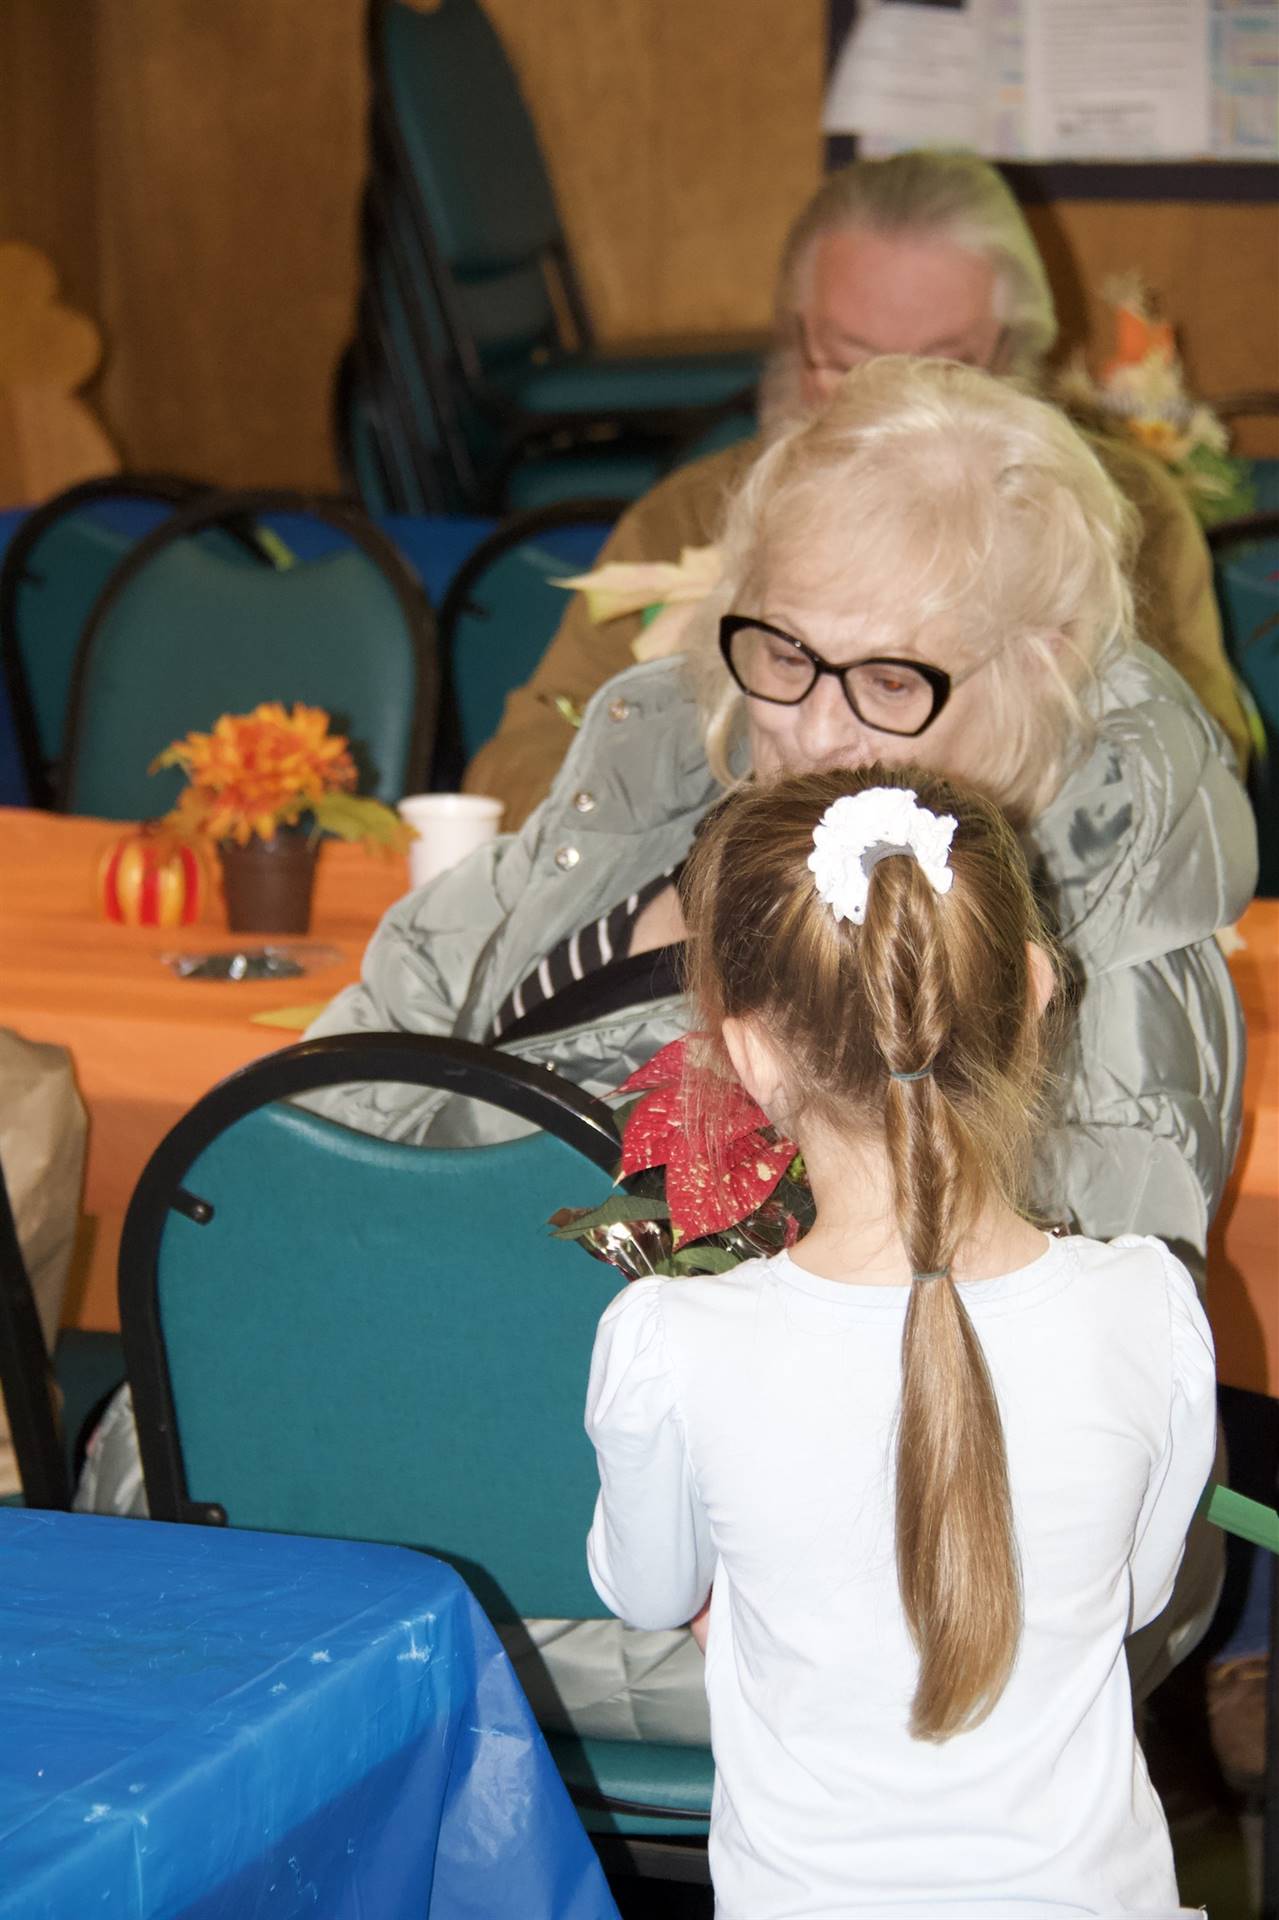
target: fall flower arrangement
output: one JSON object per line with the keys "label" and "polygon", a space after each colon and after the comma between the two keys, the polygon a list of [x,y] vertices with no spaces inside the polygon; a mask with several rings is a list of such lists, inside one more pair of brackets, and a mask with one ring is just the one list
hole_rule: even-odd
{"label": "fall flower arrangement", "polygon": [[1113,279],[1104,290],[1115,316],[1115,348],[1096,381],[1078,352],[1055,383],[1057,397],[1069,412],[1126,436],[1167,464],[1185,490],[1196,513],[1205,525],[1250,511],[1255,502],[1246,463],[1229,455],[1227,428],[1207,406],[1194,402],[1188,393],[1171,323],[1160,315],[1154,297],[1135,274]]}
{"label": "fall flower arrangement", "polygon": [[189,780],[164,824],[182,838],[246,846],[254,839],[272,841],[280,831],[303,828],[394,849],[403,847],[413,834],[389,806],[355,793],[357,771],[345,737],[330,732],[330,717],[323,709],[274,702],[261,704],[248,714],[221,716],[210,733],[194,732],[171,744],[152,763],[151,771],[178,766]]}
{"label": "fall flower arrangement", "polygon": [[618,1091],[640,1095],[624,1113],[620,1176],[628,1185],[595,1209],[562,1208],[550,1221],[558,1238],[577,1240],[597,1258],[617,1267],[627,1278],[723,1273],[748,1260],[791,1247],[812,1222],[814,1204],[796,1144],[782,1137],[737,1082],[715,1079],[690,1056],[690,1040],[682,1039],[665,1046]]}

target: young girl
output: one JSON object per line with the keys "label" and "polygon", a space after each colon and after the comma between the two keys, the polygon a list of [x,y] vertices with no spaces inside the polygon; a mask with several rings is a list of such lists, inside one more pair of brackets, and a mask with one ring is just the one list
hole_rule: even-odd
{"label": "young girl", "polygon": [[712,1279],[634,1282],[606,1311],[597,1338],[586,1411],[602,1484],[587,1554],[599,1596],[632,1626],[670,1628],[710,1605],[705,1671],[717,1773],[710,1846],[719,1920],[1160,1914],[1179,1912],[1167,1829],[1134,1736],[1123,1640],[1164,1606],[1214,1453],[1214,1367],[1210,1336],[1187,1271],[1154,1239],[1049,1239],[1016,1210],[1031,1137],[1052,971],[1017,840],[993,806],[929,773],[874,768],[799,776],[737,791],[706,829],[683,879],[694,982],[704,1024],[746,1088],[803,1152],[816,1202],[816,1225],[794,1250]]}

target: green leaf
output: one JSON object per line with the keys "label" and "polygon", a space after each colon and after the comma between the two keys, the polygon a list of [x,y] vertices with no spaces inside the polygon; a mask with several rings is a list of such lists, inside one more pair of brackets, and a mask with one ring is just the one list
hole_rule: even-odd
{"label": "green leaf", "polygon": [[671,1264],[678,1274],[722,1274],[733,1270],[743,1263],[741,1258],[726,1248],[710,1242],[696,1242],[681,1248],[673,1255]]}
{"label": "green leaf", "polygon": [[329,793],[307,807],[319,829],[347,841],[363,841],[393,849],[406,845],[408,836],[405,824],[394,810],[369,797],[345,793]]}
{"label": "green leaf", "polygon": [[639,1197],[628,1193],[616,1193],[598,1207],[576,1216],[569,1224],[553,1226],[554,1237],[573,1240],[594,1229],[635,1222],[670,1219],[669,1208],[663,1199]]}

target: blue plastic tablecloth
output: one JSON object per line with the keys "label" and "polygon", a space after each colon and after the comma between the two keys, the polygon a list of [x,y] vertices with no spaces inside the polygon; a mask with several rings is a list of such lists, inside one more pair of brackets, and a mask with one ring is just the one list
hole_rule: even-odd
{"label": "blue plastic tablecloth", "polygon": [[[497,523],[490,519],[456,516],[385,516],[377,521],[418,573],[433,605],[438,606],[461,564]],[[4,680],[0,675],[0,805],[24,806],[30,803]],[[315,558],[340,543],[340,537],[315,523],[295,516],[271,516],[268,521],[301,559]],[[168,509],[142,501],[119,501],[95,505],[95,516],[138,538],[167,515]],[[25,514],[23,510],[0,511],[0,561]]]}
{"label": "blue plastic tablecloth", "polygon": [[503,1652],[469,1591],[449,1567],[408,1549],[0,1508],[0,1916],[7,1920],[294,1920],[618,1920],[604,1878]]}

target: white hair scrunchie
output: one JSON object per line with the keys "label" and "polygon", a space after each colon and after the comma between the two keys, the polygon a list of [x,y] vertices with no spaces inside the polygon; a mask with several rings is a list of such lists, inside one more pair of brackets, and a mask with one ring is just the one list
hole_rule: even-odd
{"label": "white hair scrunchie", "polygon": [[945,895],[951,889],[954,875],[947,861],[957,822],[952,815],[938,815],[918,805],[914,790],[879,787],[840,797],[825,812],[813,833],[814,847],[807,864],[814,875],[818,894],[830,907],[837,922],[847,920],[860,926],[865,919],[870,873],[877,861],[892,854],[907,853],[917,861],[935,892]]}

